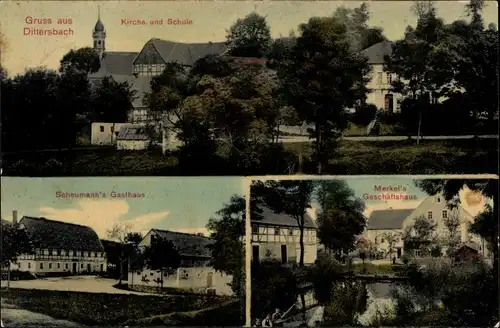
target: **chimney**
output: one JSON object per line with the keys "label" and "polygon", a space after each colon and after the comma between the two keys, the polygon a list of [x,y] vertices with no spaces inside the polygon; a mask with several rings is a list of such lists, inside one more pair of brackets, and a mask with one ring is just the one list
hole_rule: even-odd
{"label": "chimney", "polygon": [[17,210],[13,210],[12,217],[13,215],[13,224],[16,225],[17,225],[18,221],[18,212]]}

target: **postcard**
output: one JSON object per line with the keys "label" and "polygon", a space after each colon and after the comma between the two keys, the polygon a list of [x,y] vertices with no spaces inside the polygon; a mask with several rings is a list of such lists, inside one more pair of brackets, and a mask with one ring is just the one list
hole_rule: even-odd
{"label": "postcard", "polygon": [[246,320],[245,233],[246,188],[243,179],[236,178],[10,178],[2,177],[2,229],[1,312],[2,324],[6,327],[18,327],[157,326],[243,326]]}
{"label": "postcard", "polygon": [[495,1],[441,1],[437,2],[377,1],[367,3],[334,1],[125,1],[56,1],[43,3],[24,1],[1,1],[2,173],[9,176],[161,176],[325,174],[416,174],[497,173],[498,152],[498,13]]}
{"label": "postcard", "polygon": [[302,178],[253,179],[251,186],[249,210],[251,228],[246,231],[251,244],[251,318],[253,326],[313,327],[436,326],[494,326],[498,321],[498,204],[492,201],[498,197],[498,177],[391,177],[387,176],[355,177]]}

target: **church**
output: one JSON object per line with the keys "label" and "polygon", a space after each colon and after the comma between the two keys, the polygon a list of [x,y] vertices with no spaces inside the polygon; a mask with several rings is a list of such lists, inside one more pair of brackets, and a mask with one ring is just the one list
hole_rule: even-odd
{"label": "church", "polygon": [[153,77],[161,74],[165,68],[167,63],[174,62],[190,67],[199,59],[209,55],[223,55],[226,50],[226,46],[224,42],[193,43],[184,43],[169,41],[155,38],[148,40],[139,52],[115,52],[106,50],[106,30],[99,13],[98,19],[92,32],[93,43],[93,47],[98,53],[101,59],[101,65],[99,71],[88,76],[90,80],[101,79],[105,77],[111,77],[118,83],[128,82],[136,92],[136,98],[133,102],[134,109],[129,115],[129,122],[134,123],[143,124],[154,121],[154,118],[150,116],[146,107],[143,103],[144,94],[150,91],[150,82]]}

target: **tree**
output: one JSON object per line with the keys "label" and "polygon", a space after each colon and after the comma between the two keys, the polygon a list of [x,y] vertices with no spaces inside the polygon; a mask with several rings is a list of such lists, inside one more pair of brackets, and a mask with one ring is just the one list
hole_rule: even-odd
{"label": "tree", "polygon": [[299,239],[300,249],[300,253],[299,266],[304,267],[304,233],[306,209],[310,207],[311,199],[314,191],[315,181],[303,180],[296,181],[292,180],[284,180],[280,181],[270,181],[262,182],[258,181],[251,184],[251,194],[258,189],[258,194],[262,195],[262,199],[267,207],[276,213],[284,213],[291,216],[296,221],[300,231]]}
{"label": "tree", "polygon": [[[424,110],[429,107],[432,99],[436,99],[454,89],[455,85],[453,77],[454,69],[453,65],[456,60],[455,52],[449,51],[454,39],[445,32],[445,26],[443,20],[437,17],[435,8],[432,2],[417,2],[413,10],[418,16],[418,22],[416,28],[408,26],[403,39],[394,43],[391,55],[385,58],[385,70],[398,76],[392,83],[394,91],[403,95],[403,97],[411,99],[407,110],[415,112],[418,119],[417,134],[419,138]],[[417,145],[420,139],[417,138]]]}
{"label": "tree", "polygon": [[448,217],[444,219],[444,223],[446,230],[446,235],[444,239],[444,246],[446,250],[446,255],[451,258],[455,256],[456,252],[461,241],[460,230],[459,231],[460,225],[460,221],[458,215],[455,213],[451,213]]}
{"label": "tree", "polygon": [[262,318],[271,312],[276,308],[284,309],[288,309],[296,303],[299,295],[299,291],[297,285],[297,280],[294,274],[290,268],[281,265],[281,263],[270,261],[264,261],[262,262],[253,262],[251,267],[252,287],[252,294],[251,292],[252,304],[251,308],[252,314],[252,318]]}
{"label": "tree", "polygon": [[409,225],[405,230],[403,234],[404,250],[416,256],[417,256],[417,250],[419,254],[418,256],[428,256],[431,254],[431,250],[436,244],[436,242],[434,234],[436,230],[436,224],[434,221],[423,216],[419,216],[414,220],[413,224]]}
{"label": "tree", "polygon": [[314,289],[315,297],[319,304],[323,305],[327,304],[331,301],[332,297],[333,287],[336,282],[340,279],[343,274],[342,266],[335,260],[329,255],[325,254],[320,254],[318,258],[311,271],[311,280],[313,284]]}
{"label": "tree", "polygon": [[59,70],[62,74],[70,70],[75,70],[83,73],[86,75],[99,71],[100,67],[100,60],[98,52],[94,49],[90,47],[86,47],[75,50],[71,50],[63,56],[60,62],[60,66]]}
{"label": "tree", "polygon": [[210,218],[207,228],[211,233],[210,237],[214,242],[208,246],[211,252],[211,266],[216,270],[233,276],[233,291],[238,295],[243,296],[241,292],[244,287],[243,281],[244,277],[245,247],[243,241],[245,234],[245,222],[246,202],[244,197],[233,195],[229,203],[224,205],[217,213],[218,218]]}
{"label": "tree", "polygon": [[362,233],[366,224],[366,219],[363,213],[365,206],[364,202],[355,196],[354,191],[350,189],[346,182],[342,180],[329,180],[320,182],[315,194],[321,209],[317,216],[318,231],[317,235],[323,245],[336,253],[338,260],[342,253],[348,253],[355,248],[355,244],[358,236]]}
{"label": "tree", "polygon": [[116,223],[112,228],[107,231],[108,238],[109,238],[118,242],[121,244],[119,254],[119,270],[120,268],[119,284],[122,284],[123,274],[124,272],[123,267],[124,263],[128,258],[127,253],[125,247],[125,243],[126,245],[131,237],[133,239],[130,241],[135,241],[137,240],[135,236],[131,231],[131,225],[126,223]]}
{"label": "tree", "polygon": [[115,81],[112,77],[104,77],[103,79],[98,81],[93,87],[92,101],[93,117],[94,121],[100,121],[118,123],[128,121],[128,114],[133,108],[132,103],[136,96],[136,91],[132,89],[128,82],[124,82],[120,83]]}
{"label": "tree", "polygon": [[144,252],[144,256],[146,267],[152,270],[160,270],[160,279],[159,283],[161,288],[163,288],[163,284],[164,270],[167,269],[172,270],[178,268],[181,262],[181,258],[179,253],[177,249],[171,241],[160,237],[156,236],[151,242],[151,246],[146,246]]}
{"label": "tree", "polygon": [[387,39],[384,35],[382,29],[378,27],[368,27],[368,21],[370,18],[369,7],[366,3],[362,3],[358,8],[350,9],[346,8],[343,6],[337,8],[333,15],[334,18],[346,25],[348,38],[349,38],[350,47],[353,52],[358,52],[382,41],[387,41]]}
{"label": "tree", "polygon": [[301,35],[297,40],[289,59],[281,63],[278,68],[278,74],[282,82],[282,94],[288,105],[294,107],[297,111],[301,120],[314,124],[314,128],[311,132],[311,137],[315,139],[315,150],[314,154],[317,164],[317,172],[321,175],[324,166],[328,163],[329,154],[335,149],[336,141],[348,124],[348,116],[346,109],[351,108],[359,101],[364,99],[367,91],[365,86],[368,80],[366,76],[370,69],[365,58],[351,52],[346,26],[334,18],[311,18],[308,23],[300,26]]}
{"label": "tree", "polygon": [[243,19],[238,19],[230,28],[227,35],[227,39],[226,43],[229,49],[229,53],[231,56],[244,57],[251,57],[262,58],[270,52],[271,40],[270,29],[266,21],[266,18],[257,14],[256,12],[252,12]]}
{"label": "tree", "polygon": [[8,281],[7,290],[10,286],[10,265],[16,263],[19,256],[23,255],[34,254],[34,249],[26,230],[17,224],[12,224],[2,220],[1,229],[1,247],[0,251],[1,265],[2,269],[6,267],[8,271]]}
{"label": "tree", "polygon": [[385,256],[390,258],[391,260],[395,251],[395,246],[398,241],[401,237],[400,233],[387,232],[381,235],[384,238],[388,245],[387,250],[388,248],[387,253]]}

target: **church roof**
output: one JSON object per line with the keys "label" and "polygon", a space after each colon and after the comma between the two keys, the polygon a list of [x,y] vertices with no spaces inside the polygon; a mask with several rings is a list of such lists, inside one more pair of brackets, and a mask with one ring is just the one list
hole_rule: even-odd
{"label": "church roof", "polygon": [[133,75],[133,64],[134,58],[139,54],[136,52],[105,52],[101,61],[101,66],[99,70],[96,74],[97,75],[101,74],[102,76],[111,74],[124,75]]}
{"label": "church roof", "polygon": [[194,43],[183,43],[158,39],[150,39],[144,46],[145,49],[150,43],[154,46],[162,58],[166,62],[177,62],[180,64],[190,66],[199,59],[212,54],[218,55],[223,54],[226,49],[226,44],[222,42]]}

